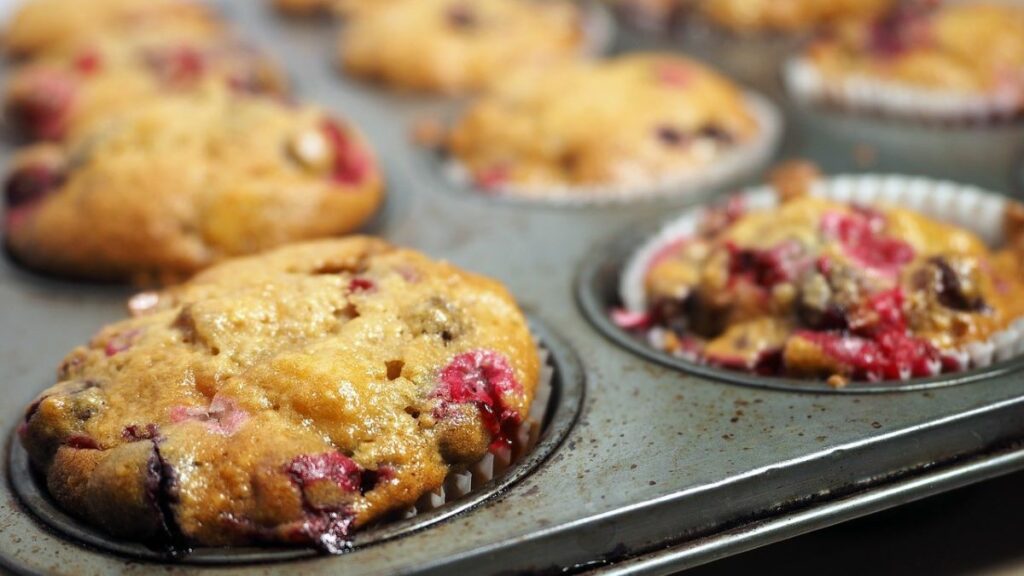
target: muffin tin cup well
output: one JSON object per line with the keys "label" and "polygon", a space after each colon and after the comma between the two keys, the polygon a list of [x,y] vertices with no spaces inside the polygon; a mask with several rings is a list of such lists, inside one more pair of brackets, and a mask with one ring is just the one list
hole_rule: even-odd
{"label": "muffin tin cup well", "polygon": [[558,206],[597,206],[673,197],[704,198],[708,192],[739,181],[760,171],[774,155],[782,137],[783,129],[781,114],[776,106],[764,96],[748,91],[743,96],[760,129],[754,139],[728,151],[708,165],[665,175],[659,179],[642,185],[548,186],[528,186],[512,184],[485,190],[475,184],[469,170],[455,157],[446,157],[441,160],[441,169],[446,180],[457,188],[473,194],[510,202]]}
{"label": "muffin tin cup well", "polygon": [[[507,489],[531,473],[555,451],[575,424],[583,401],[585,375],[577,356],[563,340],[534,318],[529,318],[544,363],[534,405],[518,439],[514,440],[511,460],[491,454],[465,472],[449,474],[445,487],[426,495],[399,519],[378,524],[355,533],[352,540],[353,550],[400,537],[468,511]],[[201,565],[230,565],[286,561],[317,556],[321,553],[310,547],[260,547],[200,548],[184,551],[116,539],[68,514],[49,495],[43,479],[33,468],[15,432],[8,440],[7,459],[10,485],[22,503],[38,520],[70,540],[104,551],[138,560]]]}
{"label": "muffin tin cup well", "polygon": [[783,80],[789,95],[802,104],[823,104],[857,113],[867,113],[932,124],[983,124],[1006,123],[1020,118],[1022,109],[1019,95],[1007,93],[966,93],[937,89],[932,89],[861,75],[852,75],[841,78],[829,78],[811,61],[805,57],[798,56],[787,59],[782,69]]}
{"label": "muffin tin cup well", "polygon": [[[853,382],[838,390],[821,381],[758,376],[697,363],[661,351],[647,341],[648,333],[641,337],[619,327],[609,318],[610,311],[620,307],[629,312],[643,312],[646,308],[643,281],[651,261],[660,250],[675,241],[691,236],[705,211],[696,206],[660,227],[630,234],[596,253],[584,265],[577,279],[577,299],[584,312],[597,328],[616,343],[651,360],[677,369],[728,382],[777,389],[818,392],[859,393],[919,390],[983,380],[1024,367],[1024,317],[986,341],[974,343],[954,353],[965,371],[891,382]],[[1006,198],[973,187],[926,179],[896,176],[863,175],[835,177],[816,183],[811,194],[837,200],[868,204],[882,202],[903,206],[973,231],[990,245],[999,245]],[[756,209],[771,208],[776,202],[775,192],[769,187],[759,187],[740,195],[746,207]]]}

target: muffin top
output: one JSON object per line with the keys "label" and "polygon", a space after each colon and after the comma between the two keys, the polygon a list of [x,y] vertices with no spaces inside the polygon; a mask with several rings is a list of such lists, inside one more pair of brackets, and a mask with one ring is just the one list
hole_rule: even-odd
{"label": "muffin top", "polygon": [[737,201],[709,211],[697,234],[675,241],[656,254],[646,273],[645,288],[650,322],[658,328],[654,341],[668,352],[711,365],[769,375],[828,378],[836,386],[852,380],[904,379],[960,369],[954,355],[968,344],[985,340],[1024,315],[1024,290],[1019,249],[993,252],[973,233],[891,205],[867,206],[838,202],[802,193],[789,195],[777,209],[747,210]]}
{"label": "muffin top", "polygon": [[129,302],[134,317],[102,328],[87,346],[77,348],[63,361],[56,384],[30,404],[19,433],[33,463],[45,472],[50,492],[64,508],[117,536],[137,540],[168,539],[173,544],[212,546],[263,543],[313,544],[329,551],[343,551],[349,531],[411,506],[422,495],[441,486],[447,474],[475,462],[504,443],[527,414],[538,381],[539,357],[525,320],[509,294],[500,284],[369,237],[305,243],[219,265],[166,292],[140,294]]}
{"label": "muffin top", "polygon": [[352,74],[401,88],[446,93],[458,93],[481,89],[506,76],[512,69],[530,65],[541,65],[575,57],[581,52],[584,41],[580,12],[572,4],[563,1],[539,2],[527,0],[390,0],[349,7],[345,26],[339,45],[344,68]]}
{"label": "muffin top", "polygon": [[24,264],[44,271],[85,278],[171,281],[228,256],[252,253],[296,240],[342,234],[356,229],[374,213],[381,199],[381,178],[371,151],[356,130],[314,108],[291,106],[270,98],[235,94],[213,85],[197,93],[153,99],[71,135],[64,146],[40,145],[16,155],[6,187],[6,233],[11,252]]}
{"label": "muffin top", "polygon": [[114,36],[121,37],[157,37],[162,36],[208,38],[221,34],[224,28],[210,9],[198,3],[184,0],[28,0],[14,13],[3,37],[3,47],[8,55],[19,58],[49,57],[73,54],[97,38]]}
{"label": "muffin top", "polygon": [[766,31],[793,32],[849,21],[857,21],[875,16],[893,4],[895,0],[695,0],[699,5],[700,11],[716,23],[741,33]]}
{"label": "muffin top", "polygon": [[568,185],[615,185],[640,186],[714,162],[721,154],[754,138],[760,130],[740,90],[726,79],[698,63],[678,56],[650,54],[624,56],[598,63],[581,63],[513,75],[470,106],[448,135],[448,150],[470,172],[478,187],[491,190],[513,185],[543,195],[545,187]]}
{"label": "muffin top", "polygon": [[844,23],[832,34],[819,40],[809,47],[806,57],[828,77],[838,78],[860,76],[919,87],[965,93],[996,93],[1020,101],[1024,92],[1024,8],[1003,4],[964,3],[941,5],[931,2],[915,2],[901,5],[870,21]]}
{"label": "muffin top", "polygon": [[36,139],[59,140],[69,131],[81,131],[86,125],[147,99],[157,98],[166,93],[196,90],[208,81],[217,81],[237,92],[283,94],[286,90],[286,83],[281,72],[271,61],[240,41],[226,36],[211,38],[173,38],[165,36],[129,38],[96,38],[82,45],[77,52],[54,57],[48,57],[16,69],[7,86],[5,98],[6,117],[26,136]]}

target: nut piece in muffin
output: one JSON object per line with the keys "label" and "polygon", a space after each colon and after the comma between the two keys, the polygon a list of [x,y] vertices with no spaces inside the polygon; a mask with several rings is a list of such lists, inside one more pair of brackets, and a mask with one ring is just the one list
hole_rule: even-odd
{"label": "nut piece in muffin", "polygon": [[696,362],[763,375],[820,378],[838,386],[850,381],[902,380],[965,369],[963,352],[973,343],[986,342],[1024,315],[1024,278],[1014,223],[1006,222],[1007,249],[992,252],[975,233],[893,205],[862,205],[837,201],[809,194],[805,182],[810,173],[802,167],[777,180],[787,182],[777,208],[746,209],[741,198],[707,212],[695,234],[669,242],[651,258],[643,279],[648,309],[642,318],[628,318],[636,328],[644,330],[652,343],[668,352]]}
{"label": "nut piece in muffin", "polygon": [[902,4],[872,20],[846,23],[810,46],[804,57],[829,82],[835,83],[850,78],[865,78],[889,84],[961,94],[993,95],[1014,102],[1019,107],[1024,99],[1024,7],[1001,4],[963,3],[942,5],[932,2],[919,1]]}
{"label": "nut piece in muffin", "polygon": [[723,154],[754,139],[761,130],[741,91],[727,79],[694,61],[676,56],[650,54],[623,56],[601,62],[574,64],[515,74],[473,103],[452,129],[448,139],[448,152],[468,171],[478,188],[500,190],[508,185],[539,196],[552,187],[619,186],[640,187],[714,163]]}
{"label": "nut piece in muffin", "polygon": [[859,21],[876,16],[894,4],[894,0],[699,0],[699,9],[701,13],[717,24],[740,33],[750,33],[770,31],[779,32],[797,32],[849,21]]}
{"label": "nut piece in muffin", "polygon": [[351,74],[400,88],[451,94],[479,90],[508,75],[510,70],[524,66],[543,65],[574,58],[581,52],[585,41],[581,15],[577,7],[561,0],[542,2],[530,0],[391,0],[378,2],[349,11],[339,44],[342,66]]}
{"label": "nut piece in muffin", "polygon": [[4,106],[8,120],[29,138],[59,140],[69,131],[81,130],[83,126],[145,100],[158,97],[166,93],[195,90],[208,81],[220,82],[236,91],[250,93],[284,94],[286,83],[280,70],[268,59],[250,47],[231,37],[203,38],[172,38],[162,36],[155,38],[98,38],[86,44],[76,53],[31,63],[15,71],[6,89]]}
{"label": "nut piece in muffin", "polygon": [[382,198],[382,178],[369,146],[355,129],[315,108],[290,106],[275,99],[234,93],[217,85],[197,93],[153,99],[71,135],[63,146],[41,145],[16,155],[6,185],[6,239],[12,255],[31,268],[67,276],[105,280],[172,281],[226,257],[257,252],[293,241],[344,234],[357,229],[374,214]]}
{"label": "nut piece in muffin", "polygon": [[271,543],[314,545],[331,552],[345,551],[350,532],[412,506],[419,497],[441,486],[449,472],[462,470],[503,445],[528,413],[539,377],[539,355],[521,311],[501,284],[369,237],[356,237],[290,246],[267,254],[223,263],[166,292],[144,294],[131,300],[134,317],[102,328],[87,346],[77,348],[63,361],[56,385],[40,395],[28,408],[19,430],[21,441],[60,506],[117,537],[189,546],[222,546]]}
{"label": "nut piece in muffin", "polygon": [[176,37],[185,36],[211,38],[223,33],[223,25],[210,8],[188,0],[27,0],[14,14],[4,32],[2,44],[4,50],[9,56],[19,58],[37,58],[47,56],[66,56],[75,54],[95,39],[105,37],[158,37],[168,35]]}

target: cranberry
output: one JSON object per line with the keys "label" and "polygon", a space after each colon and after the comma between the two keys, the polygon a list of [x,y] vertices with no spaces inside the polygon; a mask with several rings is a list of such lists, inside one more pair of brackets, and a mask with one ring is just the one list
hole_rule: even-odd
{"label": "cranberry", "polygon": [[5,187],[5,202],[8,207],[15,209],[29,205],[39,201],[61,186],[64,180],[64,174],[50,167],[39,164],[31,164],[17,169],[9,175]]}
{"label": "cranberry", "polygon": [[87,450],[97,450],[101,448],[93,438],[80,434],[76,434],[71,436],[65,441],[65,445],[74,449]]}
{"label": "cranberry", "polygon": [[648,312],[634,312],[621,308],[616,308],[611,311],[610,315],[613,323],[617,326],[626,330],[641,330],[651,326],[653,319]]}
{"label": "cranberry", "polygon": [[733,135],[725,129],[715,124],[709,124],[704,126],[699,130],[698,135],[701,137],[725,144],[733,142]]}
{"label": "cranberry", "polygon": [[978,312],[989,309],[983,297],[979,294],[969,290],[970,279],[965,272],[956,268],[948,259],[941,257],[934,257],[928,262],[938,270],[938,280],[934,289],[937,293],[939,302],[944,306],[953,310],[969,312]]}
{"label": "cranberry", "polygon": [[368,292],[375,292],[377,288],[375,282],[371,279],[360,277],[354,277],[349,284],[349,291],[353,293]]}
{"label": "cranberry", "polygon": [[13,121],[33,138],[45,140],[58,140],[62,138],[66,130],[67,119],[71,111],[77,92],[76,81],[72,76],[64,72],[48,69],[39,69],[24,77],[24,84],[17,86],[13,93],[9,110]]}
{"label": "cranberry", "polygon": [[883,215],[867,209],[861,209],[849,214],[830,212],[825,214],[821,223],[822,232],[839,241],[847,254],[862,264],[874,269],[890,274],[896,274],[905,265],[913,260],[915,253],[913,247],[900,239],[883,236],[885,221]]}
{"label": "cranberry", "polygon": [[[505,396],[521,391],[521,387],[507,359],[501,354],[488,350],[478,350],[457,355],[440,373],[441,383],[434,395],[445,403],[460,404],[472,403],[476,405],[484,423],[492,435],[492,451],[510,443],[512,434],[521,421],[519,413],[505,404]],[[447,407],[443,403],[441,416]]]}
{"label": "cranberry", "polygon": [[333,451],[319,454],[297,456],[286,467],[286,471],[298,486],[303,487],[322,481],[331,482],[347,492],[356,492],[362,484],[362,468],[352,460],[339,452]]}
{"label": "cranberry", "polygon": [[313,510],[306,512],[306,517],[296,531],[301,538],[312,542],[323,551],[330,554],[341,554],[351,550],[352,546],[349,536],[355,516],[348,510]]}
{"label": "cranberry", "polygon": [[331,173],[332,179],[339,183],[349,185],[358,185],[368,177],[372,167],[372,159],[346,133],[336,121],[328,119],[322,123],[321,128],[331,147],[334,156]]}
{"label": "cranberry", "polygon": [[936,367],[942,368],[946,366],[940,351],[927,341],[908,335],[905,331],[888,328],[875,333],[871,339],[840,332],[818,332],[800,331],[796,335],[815,344],[827,355],[835,359],[841,364],[850,368],[855,378],[865,378],[872,381],[885,379],[896,380],[908,377],[921,377],[933,375]]}
{"label": "cranberry", "polygon": [[676,88],[685,88],[692,82],[694,75],[691,69],[686,65],[679,63],[670,63],[666,62],[658,65],[655,70],[655,77],[659,83]]}
{"label": "cranberry", "polygon": [[128,426],[123,429],[121,435],[123,440],[130,443],[146,440],[156,440],[160,438],[160,434],[159,429],[156,424],[151,423],[143,426],[133,424]]}
{"label": "cranberry", "polygon": [[447,21],[453,28],[465,30],[475,28],[479,23],[477,15],[469,5],[460,3],[448,7],[445,13],[445,17]]}
{"label": "cranberry", "polygon": [[172,86],[187,86],[197,81],[205,72],[207,65],[205,55],[199,50],[190,46],[180,46],[175,48],[151,51],[144,55],[145,64],[165,83]]}
{"label": "cranberry", "polygon": [[131,348],[143,332],[139,329],[134,329],[115,335],[109,339],[104,348],[105,355],[108,357],[114,356]]}
{"label": "cranberry", "polygon": [[474,177],[475,183],[478,187],[486,191],[492,191],[498,189],[507,182],[510,176],[510,172],[507,166],[503,165],[496,165],[477,172]]}
{"label": "cranberry", "polygon": [[225,436],[230,436],[237,432],[249,418],[249,413],[239,407],[235,401],[218,395],[214,397],[209,407],[204,409],[195,407],[177,406],[171,409],[170,415],[171,421],[176,423],[191,420],[205,422],[208,429],[213,433]]}
{"label": "cranberry", "polygon": [[746,280],[759,287],[770,288],[778,284],[792,281],[804,270],[810,266],[809,260],[805,258],[803,245],[796,241],[785,241],[767,250],[740,248],[731,243],[727,244],[730,256],[729,273],[731,282]]}
{"label": "cranberry", "polygon": [[753,359],[737,357],[707,356],[704,360],[710,365],[726,369],[740,371],[750,371],[763,376],[774,376],[783,373],[783,355],[782,348],[759,351]]}
{"label": "cranberry", "polygon": [[906,2],[901,4],[876,20],[869,29],[868,40],[868,49],[876,55],[883,58],[894,58],[900,56],[916,47],[927,44],[930,38],[928,18],[935,5],[934,2],[922,1],[920,2]]}
{"label": "cranberry", "polygon": [[671,126],[664,125],[658,127],[655,132],[657,139],[667,146],[676,147],[681,146],[689,140],[683,132]]}
{"label": "cranberry", "polygon": [[102,67],[102,58],[98,52],[94,50],[88,50],[81,53],[73,60],[72,65],[75,70],[86,76],[96,74]]}

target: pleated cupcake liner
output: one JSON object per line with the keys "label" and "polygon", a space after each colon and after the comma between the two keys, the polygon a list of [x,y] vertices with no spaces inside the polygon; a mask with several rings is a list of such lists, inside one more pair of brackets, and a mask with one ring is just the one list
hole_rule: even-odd
{"label": "pleated cupcake liner", "polygon": [[[1004,242],[1003,226],[1008,200],[1004,197],[974,186],[917,177],[866,174],[838,176],[817,181],[811,188],[811,195],[838,201],[865,205],[887,204],[912,210],[928,217],[969,230],[979,236],[989,247],[998,247]],[[639,247],[627,261],[620,276],[619,293],[624,309],[620,314],[639,317],[647,312],[648,304],[645,287],[647,273],[657,257],[677,244],[695,236],[709,209],[705,207],[693,207],[668,223]],[[983,341],[973,342],[959,349],[941,351],[943,356],[963,370],[982,368],[1024,353],[1024,317]],[[778,205],[777,194],[771,186],[760,186],[736,195],[746,212],[770,209]],[[645,333],[648,343],[661,350],[667,334],[663,328],[653,327]],[[679,358],[695,362],[699,360],[694,354],[679,353]],[[931,369],[933,375],[939,375],[943,370],[940,362]],[[901,380],[911,379],[907,373]]]}
{"label": "pleated cupcake liner", "polygon": [[783,78],[788,91],[797,101],[813,104],[827,104],[853,111],[902,118],[914,121],[939,124],[990,123],[1007,122],[1020,117],[1024,106],[1019,94],[994,92],[990,93],[969,93],[919,87],[904,83],[889,81],[865,75],[851,75],[841,78],[832,78],[825,76],[814,63],[805,57],[793,57],[783,66]]}

